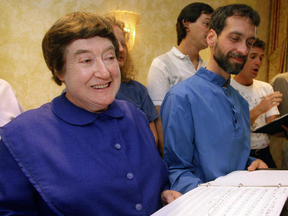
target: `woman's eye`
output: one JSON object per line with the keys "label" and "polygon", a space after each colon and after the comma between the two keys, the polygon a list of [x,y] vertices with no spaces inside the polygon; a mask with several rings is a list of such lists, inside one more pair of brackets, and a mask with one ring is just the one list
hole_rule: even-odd
{"label": "woman's eye", "polygon": [[110,55],[104,58],[105,61],[109,61],[110,62],[115,60],[117,58],[113,55]]}
{"label": "woman's eye", "polygon": [[80,58],[79,61],[81,63],[87,63],[91,62],[91,59],[89,58]]}
{"label": "woman's eye", "polygon": [[122,47],[126,49],[127,47],[126,43],[121,43]]}

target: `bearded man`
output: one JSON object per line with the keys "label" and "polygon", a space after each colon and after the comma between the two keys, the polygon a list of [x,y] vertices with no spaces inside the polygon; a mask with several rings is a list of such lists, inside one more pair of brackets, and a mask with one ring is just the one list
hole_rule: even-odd
{"label": "bearded man", "polygon": [[230,75],[240,73],[247,59],[248,54],[256,38],[256,28],[260,22],[259,14],[249,6],[241,4],[233,4],[216,9],[212,15],[210,23],[210,29],[207,38],[208,45],[211,49],[211,56],[207,67],[199,69],[195,75],[183,81],[171,88],[165,97],[161,107],[161,117],[163,126],[164,148],[164,158],[169,168],[169,178],[171,189],[184,193],[196,187],[201,183],[207,182],[236,170],[267,168],[267,166],[262,160],[250,157],[250,123],[248,102],[230,85]]}

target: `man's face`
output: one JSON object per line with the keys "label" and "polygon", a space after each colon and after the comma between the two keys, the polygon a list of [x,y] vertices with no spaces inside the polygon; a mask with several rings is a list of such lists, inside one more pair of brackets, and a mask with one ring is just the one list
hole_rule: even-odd
{"label": "man's face", "polygon": [[211,18],[211,14],[201,14],[201,15],[194,23],[190,22],[188,24],[187,30],[187,34],[186,38],[188,36],[193,44],[201,50],[207,48],[208,46],[206,38],[209,31],[210,20]]}
{"label": "man's face", "polygon": [[215,60],[221,69],[230,74],[236,74],[240,73],[244,66],[247,60],[247,57],[251,48],[251,47],[255,40],[255,26],[249,22],[248,18],[233,16],[226,19],[226,25],[220,34],[218,35],[213,48],[213,56]]}
{"label": "man's face", "polygon": [[250,54],[246,63],[242,71],[241,70],[241,75],[242,75],[249,79],[253,79],[257,77],[259,70],[262,64],[262,61],[264,57],[264,51],[262,48],[256,47],[252,47]]}
{"label": "man's face", "polygon": [[[225,56],[225,54],[221,49],[218,44],[217,42],[214,47],[214,59],[223,70],[230,74],[236,74],[240,73],[243,68],[245,63],[247,60],[247,56],[239,53],[234,53],[231,51],[229,51]],[[237,60],[234,62],[230,61],[231,57]]]}

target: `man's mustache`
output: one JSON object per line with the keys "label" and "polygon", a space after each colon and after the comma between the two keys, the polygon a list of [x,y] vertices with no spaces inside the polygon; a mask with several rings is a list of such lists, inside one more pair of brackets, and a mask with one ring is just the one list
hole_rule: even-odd
{"label": "man's mustache", "polygon": [[243,60],[245,63],[247,59],[247,55],[243,55],[239,53],[235,53],[229,52],[227,56],[230,57],[238,58]]}

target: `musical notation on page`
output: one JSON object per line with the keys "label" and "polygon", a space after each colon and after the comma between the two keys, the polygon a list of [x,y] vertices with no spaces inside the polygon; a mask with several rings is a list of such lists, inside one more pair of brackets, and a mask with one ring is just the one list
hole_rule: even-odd
{"label": "musical notation on page", "polygon": [[222,216],[223,215],[231,216],[240,215],[238,216],[247,215],[260,216],[264,215],[269,216],[275,216],[280,214],[288,196],[288,171],[276,170],[258,170],[253,172],[245,171],[236,171],[210,182],[203,184],[181,196],[181,197],[161,209],[151,216],[172,216],[183,215],[187,216],[204,215]]}

